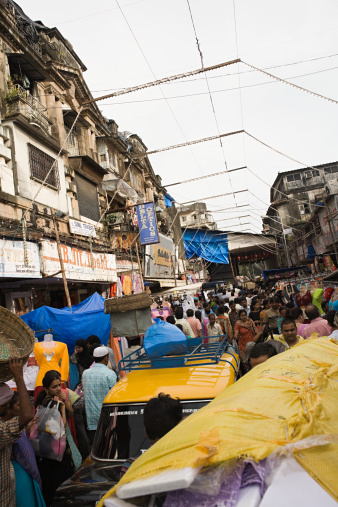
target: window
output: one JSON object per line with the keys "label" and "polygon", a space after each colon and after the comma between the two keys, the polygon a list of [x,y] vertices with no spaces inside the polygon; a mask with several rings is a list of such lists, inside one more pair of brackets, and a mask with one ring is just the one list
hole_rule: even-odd
{"label": "window", "polygon": [[328,174],[333,174],[338,172],[338,166],[333,166],[325,168],[325,173]]}
{"label": "window", "polygon": [[301,180],[301,176],[298,172],[297,174],[293,174],[287,175],[287,181],[290,182],[295,181],[299,181]]}
{"label": "window", "polygon": [[101,154],[100,156],[100,160],[101,162],[105,162],[106,160],[106,154]]}
{"label": "window", "polygon": [[98,221],[100,218],[100,211],[98,199],[97,185],[92,182],[86,178],[76,172],[76,178],[75,178],[77,190],[77,194],[79,206],[79,211],[81,215],[94,221]]}
{"label": "window", "polygon": [[305,214],[310,213],[310,208],[309,204],[306,204],[305,202],[304,207],[304,212]]}
{"label": "window", "polygon": [[186,218],[184,215],[182,218],[182,222],[186,222]]}
{"label": "window", "polygon": [[46,179],[45,183],[55,188],[55,189],[59,189],[59,176],[58,165],[56,159],[55,159],[36,147],[30,144],[28,144],[29,159],[31,178],[35,179],[42,182]]}
{"label": "window", "polygon": [[196,222],[197,218],[197,215],[194,214],[193,217],[193,218]]}

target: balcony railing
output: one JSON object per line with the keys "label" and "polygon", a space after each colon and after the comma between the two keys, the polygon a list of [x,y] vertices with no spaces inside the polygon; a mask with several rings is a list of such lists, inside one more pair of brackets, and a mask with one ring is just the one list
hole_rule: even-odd
{"label": "balcony railing", "polygon": [[36,124],[44,130],[51,136],[51,128],[52,122],[47,115],[47,108],[42,105],[37,98],[33,96],[26,90],[19,85],[13,85],[9,90],[5,98],[6,102],[6,117],[12,116],[20,114],[32,124]]}
{"label": "balcony railing", "polygon": [[[73,132],[68,136],[68,140],[66,144],[66,148],[69,157],[88,156],[94,160],[95,162],[99,164],[99,158],[98,153],[91,148],[87,148],[85,144],[84,135],[82,134],[74,134]],[[68,134],[68,130],[66,127],[66,134]]]}

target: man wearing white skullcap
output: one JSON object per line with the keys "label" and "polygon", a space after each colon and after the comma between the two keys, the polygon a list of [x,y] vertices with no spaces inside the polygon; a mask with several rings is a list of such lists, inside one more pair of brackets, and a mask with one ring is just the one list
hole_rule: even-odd
{"label": "man wearing white skullcap", "polygon": [[[20,415],[6,422],[0,421],[0,507],[15,507],[15,479],[14,470],[10,461],[12,445],[20,436],[23,429],[33,417],[33,408],[24,382],[22,366],[22,361],[15,358],[9,359],[9,369],[16,382],[19,396],[20,410]],[[3,417],[8,409],[14,392],[4,383],[0,383],[0,417]]]}
{"label": "man wearing white skullcap", "polygon": [[110,390],[116,383],[117,379],[115,372],[111,370],[107,367],[109,359],[109,351],[107,347],[103,346],[99,346],[93,350],[93,356],[95,363],[92,367],[83,372],[82,382],[85,400],[85,407],[87,419],[87,425],[92,442],[94,438],[100,415],[103,401]]}

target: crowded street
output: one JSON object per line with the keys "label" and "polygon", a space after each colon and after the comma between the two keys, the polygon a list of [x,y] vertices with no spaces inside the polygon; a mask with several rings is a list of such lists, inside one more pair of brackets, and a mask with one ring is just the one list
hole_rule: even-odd
{"label": "crowded street", "polygon": [[338,502],[338,221],[338,160],[335,135],[336,129],[338,38],[335,22],[338,7],[333,0],[314,1],[184,0],[99,0],[95,3],[60,0],[56,10],[42,0],[0,1],[0,507],[334,507]]}

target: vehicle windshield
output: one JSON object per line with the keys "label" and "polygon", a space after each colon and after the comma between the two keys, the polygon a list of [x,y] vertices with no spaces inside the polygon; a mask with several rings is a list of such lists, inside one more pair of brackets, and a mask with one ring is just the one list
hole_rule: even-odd
{"label": "vehicle windshield", "polygon": [[[150,440],[146,437],[143,419],[144,408],[146,403],[138,403],[136,404],[104,405],[102,409],[101,414],[92,449],[92,457],[101,460],[125,460],[132,457],[137,457],[147,450],[151,444]],[[211,400],[197,400],[190,402],[182,402],[183,408],[183,417],[186,417],[207,404]]]}

